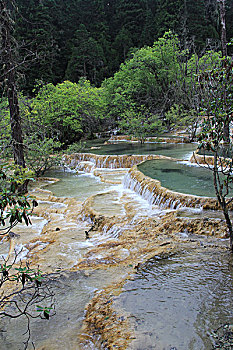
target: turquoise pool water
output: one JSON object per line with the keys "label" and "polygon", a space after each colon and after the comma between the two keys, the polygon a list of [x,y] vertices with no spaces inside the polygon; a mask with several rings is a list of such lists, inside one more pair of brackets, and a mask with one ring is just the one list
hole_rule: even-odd
{"label": "turquoise pool water", "polygon": [[78,175],[72,172],[66,172],[62,170],[51,170],[46,173],[46,177],[54,177],[60,179],[60,181],[50,185],[45,188],[53,192],[55,196],[62,197],[72,197],[79,201],[83,201],[92,195],[101,192],[106,192],[111,185],[101,182],[99,178],[96,177],[89,174],[80,174]]}
{"label": "turquoise pool water", "polygon": [[195,195],[199,196],[203,196],[214,197],[215,193],[213,182],[213,176],[212,171],[207,168],[189,165],[177,162],[165,160],[153,160],[151,161],[147,161],[143,163],[138,166],[139,170],[149,177],[159,180],[161,182],[162,186],[174,191],[182,193]]}
{"label": "turquoise pool water", "polygon": [[[94,141],[86,144],[86,147],[83,152],[96,154],[103,155],[107,155],[140,154],[150,154],[163,155],[178,158],[184,159],[188,159],[193,151],[196,150],[197,146],[196,144],[177,144],[155,143],[146,143],[142,145],[139,143],[120,142],[111,144],[105,144],[100,141]],[[97,148],[91,148],[95,146]]]}

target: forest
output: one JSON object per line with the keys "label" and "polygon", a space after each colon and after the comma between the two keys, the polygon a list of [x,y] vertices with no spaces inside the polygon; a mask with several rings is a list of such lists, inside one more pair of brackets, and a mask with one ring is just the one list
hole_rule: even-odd
{"label": "forest", "polygon": [[[190,140],[195,140],[202,96],[197,81],[206,72],[220,64],[221,56],[221,28],[218,2],[214,0],[182,1],[104,1],[44,0],[39,2],[18,0],[15,8],[11,9],[14,22],[11,34],[13,38],[12,44],[11,67],[15,73],[15,82],[18,92],[24,140],[27,145],[28,162],[39,139],[42,149],[52,152],[61,149],[66,149],[71,145],[78,150],[81,146],[79,140],[92,138],[103,132],[115,130],[138,137],[143,141],[146,136],[169,131],[176,125],[189,128]],[[10,139],[9,113],[3,78],[1,100],[1,146],[6,155],[11,152],[9,145]],[[225,4],[226,41],[230,42],[233,32],[232,22],[233,4],[230,0]],[[230,44],[228,48],[229,56],[232,50]],[[2,68],[6,64],[2,56]]]}
{"label": "forest", "polygon": [[[136,50],[145,46],[151,46],[169,30],[177,34],[182,48],[201,55],[207,50],[214,49],[218,51],[221,29],[217,0],[178,0],[174,1],[168,0],[117,0],[113,1],[101,0],[44,0],[40,1],[30,0],[17,0],[18,12],[15,25],[15,34],[21,50],[21,58],[26,52],[39,53],[39,59],[34,66],[23,67],[24,81],[21,85],[22,90],[31,93],[36,81],[41,80],[45,83],[57,84],[65,80],[76,82],[83,76],[98,88],[105,79],[110,77],[119,70],[120,64],[130,57]],[[227,42],[233,35],[233,26],[232,22],[233,10],[232,0],[226,0],[226,14]]]}

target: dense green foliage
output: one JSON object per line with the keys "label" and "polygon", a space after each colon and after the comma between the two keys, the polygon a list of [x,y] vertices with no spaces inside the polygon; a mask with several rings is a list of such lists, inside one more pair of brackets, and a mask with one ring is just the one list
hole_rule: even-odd
{"label": "dense green foliage", "polygon": [[120,128],[120,130],[126,134],[130,135],[137,138],[142,143],[144,143],[146,137],[156,134],[157,134],[163,130],[162,124],[161,122],[156,115],[148,114],[145,109],[141,111],[132,109],[128,109],[125,113],[124,115],[119,122],[118,125]]}
{"label": "dense green foliage", "polygon": [[36,123],[44,127],[47,132],[48,137],[56,136],[61,143],[68,144],[80,138],[83,134],[88,135],[98,131],[98,126],[102,117],[104,106],[102,95],[102,89],[98,88],[92,87],[88,81],[84,80],[80,80],[78,84],[67,81],[64,82],[55,86],[51,83],[41,87],[38,93],[30,105],[25,111],[28,115],[29,119],[33,117]]}
{"label": "dense green foliage", "polygon": [[1,157],[4,153],[4,156],[10,155],[11,153],[9,149],[10,149],[11,140],[10,135],[10,114],[9,112],[7,100],[5,98],[1,98],[3,99],[0,99],[0,109],[1,113],[0,124],[0,131],[1,129],[0,136],[0,151]]}
{"label": "dense green foliage", "polygon": [[[20,82],[24,90],[31,92],[36,80],[40,79],[47,83],[57,84],[67,79],[77,83],[80,77],[84,76],[99,87],[103,79],[111,76],[118,70],[120,65],[129,55],[133,48],[140,48],[146,45],[150,45],[167,31],[171,30],[177,33],[184,48],[188,46],[200,53],[206,46],[219,47],[220,27],[216,0],[132,0],[43,0],[39,1],[33,0],[16,0],[20,11],[16,19],[16,35],[20,45],[20,56],[28,55],[32,52],[38,54],[39,58],[33,66],[31,61],[27,66],[20,66],[24,79]],[[228,40],[233,36],[232,18],[233,8],[233,0],[226,0],[226,20]]]}
{"label": "dense green foliage", "polygon": [[[199,106],[202,98],[199,87],[198,77],[221,64],[220,52],[208,51],[201,57],[187,49],[183,49],[178,36],[169,30],[151,46],[146,46],[135,51],[129,59],[122,63],[118,72],[112,77],[105,80],[101,87],[94,87],[86,78],[81,78],[78,83],[67,81],[55,85],[51,83],[37,85],[34,90],[35,97],[31,98],[20,95],[20,106],[24,136],[26,165],[34,169],[36,175],[40,174],[57,162],[58,157],[50,157],[51,153],[57,153],[60,148],[66,148],[71,144],[76,144],[75,148],[80,150],[80,138],[91,138],[100,132],[118,128],[123,132],[137,137],[143,142],[144,138],[161,132],[179,127],[185,127],[189,132],[191,141],[195,139],[200,117]],[[7,139],[10,139],[10,127],[6,101],[2,99],[2,145],[5,157],[9,151]]]}
{"label": "dense green foliage", "polygon": [[[15,62],[19,78],[18,83],[20,87],[20,114],[22,121],[24,150],[26,165],[33,169],[36,175],[40,175],[47,169],[58,161],[59,157],[50,157],[51,153],[58,154],[61,149],[81,149],[80,139],[94,138],[99,133],[115,129],[139,137],[142,142],[148,136],[183,126],[189,132],[191,141],[195,139],[199,122],[201,99],[198,77],[212,69],[220,65],[219,40],[220,27],[218,17],[218,8],[216,0],[203,1],[183,0],[176,1],[146,0],[134,1],[117,0],[113,2],[102,0],[69,0],[65,2],[58,0],[43,0],[38,3],[34,0],[17,0],[19,11],[11,11],[15,15],[15,30],[14,35],[19,45],[13,45]],[[12,155],[11,128],[7,101],[2,97],[1,102],[1,131],[0,146],[4,157]],[[227,1],[226,18],[229,23],[232,3]]]}
{"label": "dense green foliage", "polygon": [[0,196],[0,235],[4,235],[8,234],[11,229],[19,222],[25,222],[27,226],[30,222],[30,215],[33,209],[37,204],[35,201],[29,202],[29,196],[26,196],[20,193],[20,188],[24,182],[31,179],[32,172],[29,172],[24,169],[20,169],[6,163],[0,163],[0,189],[1,187]]}
{"label": "dense green foliage", "polygon": [[[200,97],[197,78],[199,73],[203,73],[219,64],[220,60],[220,53],[212,51],[207,51],[204,55],[200,57],[196,54],[191,55],[191,51],[182,49],[178,36],[174,34],[170,31],[165,33],[163,37],[158,39],[152,47],[149,46],[135,51],[131,59],[126,60],[121,66],[119,71],[111,78],[107,79],[103,84],[106,101],[107,115],[128,133],[132,132],[132,128],[125,128],[136,118],[132,114],[141,118],[142,125],[146,120],[142,117],[148,115],[153,116],[153,124],[156,117],[158,126],[153,132],[161,130],[161,126],[169,131],[175,127],[184,127],[189,129],[190,137],[192,141],[195,137],[199,116],[198,107],[200,103]],[[144,126],[144,133],[151,134],[152,130],[147,122]]]}
{"label": "dense green foliage", "polygon": [[134,109],[146,108],[146,110],[154,115],[158,114],[160,116],[169,109],[175,100],[175,85],[180,73],[179,64],[179,56],[181,53],[178,37],[169,32],[157,40],[152,47],[145,47],[136,51],[131,59],[122,64],[119,71],[115,74],[113,78],[109,78],[104,85],[106,90],[109,112],[114,118],[118,118],[124,115],[125,111],[129,108],[136,108]]}

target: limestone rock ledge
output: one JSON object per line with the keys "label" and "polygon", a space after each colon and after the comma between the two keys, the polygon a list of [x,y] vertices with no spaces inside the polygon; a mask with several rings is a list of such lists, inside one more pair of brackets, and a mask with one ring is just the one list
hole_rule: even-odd
{"label": "limestone rock ledge", "polygon": [[128,348],[132,338],[132,331],[130,327],[127,315],[123,313],[119,313],[119,310],[115,310],[113,303],[113,299],[114,287],[121,289],[124,282],[123,280],[118,286],[113,286],[99,292],[95,296],[87,306],[86,309],[86,315],[80,337],[81,349],[90,349],[90,340],[97,348],[106,349],[119,349],[123,350]]}
{"label": "limestone rock ledge", "polygon": [[98,155],[90,153],[76,153],[69,155],[64,155],[63,159],[65,164],[72,169],[81,170],[85,171],[85,167],[82,162],[86,162],[86,167],[89,171],[93,166],[93,164],[95,168],[106,168],[113,169],[126,168],[130,168],[135,165],[147,160],[160,159],[171,159],[173,158],[157,155]]}
{"label": "limestone rock ledge", "polygon": [[[149,137],[145,138],[145,143],[149,142],[150,143],[175,143],[173,144],[182,143],[190,143],[190,140],[188,136],[182,135],[184,136],[178,136],[178,135],[175,137]],[[106,142],[108,143],[119,142],[140,142],[140,140],[139,138],[127,135],[112,135],[110,139]]]}
{"label": "limestone rock ledge", "polygon": [[195,151],[192,156],[190,160],[191,163],[193,163],[205,165],[207,166],[208,165],[213,166],[214,162],[214,160],[213,156],[201,155],[197,153],[199,152]]}
{"label": "limestone rock ledge", "polygon": [[208,209],[213,209],[215,210],[220,209],[218,202],[215,198],[207,197],[201,197],[192,195],[184,194],[170,190],[166,188],[162,187],[160,181],[151,178],[145,175],[139,171],[135,164],[129,171],[125,178],[124,182],[124,186],[133,190],[150,202],[150,204],[158,205],[163,208],[177,209],[181,207],[190,207]]}

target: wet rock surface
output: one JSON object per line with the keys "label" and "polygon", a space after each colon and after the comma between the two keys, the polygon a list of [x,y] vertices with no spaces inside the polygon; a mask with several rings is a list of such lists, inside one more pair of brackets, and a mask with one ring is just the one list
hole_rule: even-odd
{"label": "wet rock surface", "polygon": [[168,208],[177,209],[181,207],[194,207],[199,208],[216,210],[220,209],[218,202],[215,198],[205,197],[200,197],[192,195],[184,194],[170,190],[164,187],[162,187],[160,181],[151,178],[145,175],[139,171],[136,165],[130,169],[124,185],[140,194],[143,198],[147,198],[151,204],[156,204],[164,208]]}
{"label": "wet rock surface", "polygon": [[[40,182],[36,183],[32,192],[40,204],[34,211],[35,220],[40,220],[42,225],[25,233],[25,228],[19,227],[16,231],[18,238],[8,237],[11,243],[10,254],[13,254],[14,246],[21,246],[24,250],[23,258],[29,258],[33,267],[39,264],[42,271],[49,274],[56,272],[63,279],[63,274],[67,275],[67,283],[73,279],[80,279],[87,289],[86,281],[94,279],[88,298],[84,298],[86,306],[85,313],[81,310],[79,314],[79,327],[74,327],[70,333],[65,330],[60,330],[65,342],[70,342],[66,349],[130,349],[135,336],[135,330],[130,320],[130,315],[121,308],[116,302],[116,297],[120,295],[126,282],[132,279],[148,260],[156,256],[160,259],[166,259],[179,253],[184,249],[200,249],[204,251],[214,247],[220,250],[226,250],[226,243],[216,238],[227,238],[225,224],[219,219],[193,218],[179,217],[176,210],[161,208],[156,205],[147,205],[139,198],[135,199],[129,190],[121,188],[121,190],[114,188],[125,174],[125,170],[109,174],[101,169],[102,165],[112,167],[130,167],[132,163],[143,161],[143,157],[103,157],[86,155],[72,156],[67,160],[67,164],[76,167],[79,162],[93,162],[84,164],[80,169],[94,172],[102,182],[109,183],[110,190],[92,195],[83,202],[78,201],[74,198],[56,197],[45,186],[57,180],[44,179]],[[153,180],[153,184],[141,173],[134,166],[128,173],[141,184],[145,184],[145,188],[154,190],[155,186],[160,187],[158,183]],[[49,332],[46,339],[39,341],[39,349],[50,350],[61,349]],[[100,169],[94,169],[95,165],[100,165]],[[71,307],[75,309],[75,298]],[[172,200],[179,200],[175,196]],[[166,200],[170,198],[167,193]],[[40,325],[42,331],[44,326]]]}
{"label": "wet rock surface", "polygon": [[141,163],[142,161],[156,159],[170,159],[172,158],[158,155],[102,155],[98,155],[90,153],[76,153],[74,154],[64,156],[64,161],[66,165],[73,169],[80,170],[88,171],[94,167],[97,168],[107,168],[111,169],[126,168],[131,168],[133,165]]}
{"label": "wet rock surface", "polygon": [[[169,137],[147,137],[144,142],[159,142],[159,143],[163,142],[176,144],[177,143],[189,143],[190,141],[188,135],[176,135],[176,137]],[[116,136],[112,135],[108,142],[127,141],[136,142],[140,142],[140,140],[138,138],[126,135],[118,135]]]}

